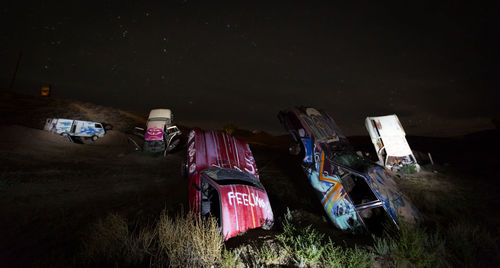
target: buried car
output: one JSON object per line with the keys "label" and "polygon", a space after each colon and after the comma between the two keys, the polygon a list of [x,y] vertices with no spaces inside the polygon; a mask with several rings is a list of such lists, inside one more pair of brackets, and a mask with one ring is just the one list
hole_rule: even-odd
{"label": "buried car", "polygon": [[97,122],[68,119],[56,118],[47,118],[43,129],[63,136],[73,137],[84,138],[89,138],[95,141],[99,138],[102,138],[106,133],[103,124]]}
{"label": "buried car", "polygon": [[415,166],[416,171],[420,171],[420,167],[405,137],[406,134],[396,114],[391,115],[374,117],[367,117],[365,120],[365,126],[370,135],[373,144],[377,153],[380,163],[390,170],[399,170],[406,166]]}
{"label": "buried car", "polygon": [[[144,135],[144,143],[143,150],[147,152],[156,153],[162,152],[165,153],[172,151],[178,144],[180,142],[179,137],[182,134],[178,127],[172,124],[173,119],[173,115],[170,109],[154,109],[150,111],[147,122],[146,129]],[[136,130],[144,130],[142,129],[136,127]]]}
{"label": "buried car", "polygon": [[401,192],[390,173],[381,166],[357,155],[352,148],[348,140],[340,131],[333,119],[323,111],[312,108],[300,107],[281,111],[278,116],[281,122],[296,142],[297,147],[292,147],[290,152],[303,153],[302,166],[324,209],[333,224],[342,230],[355,232],[359,230],[370,230],[374,226],[379,225],[387,215],[396,226],[401,219],[411,222],[416,221],[418,214],[414,207]]}
{"label": "buried car", "polygon": [[187,159],[183,165],[183,173],[188,179],[189,206],[191,210],[202,216],[210,215],[216,218],[226,240],[250,229],[257,228],[270,228],[274,222],[273,214],[267,194],[259,179],[258,171],[251,151],[247,143],[222,132],[206,131],[195,129],[188,134],[188,152]]}

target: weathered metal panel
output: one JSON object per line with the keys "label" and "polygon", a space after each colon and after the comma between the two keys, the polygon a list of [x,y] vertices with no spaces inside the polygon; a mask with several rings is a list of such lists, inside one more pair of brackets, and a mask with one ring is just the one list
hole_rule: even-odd
{"label": "weathered metal panel", "polygon": [[193,134],[195,138],[194,145],[188,147],[189,154],[197,154],[196,161],[189,165],[196,164],[193,166],[188,166],[190,171],[195,169],[200,171],[211,167],[228,168],[243,171],[259,179],[259,176],[257,167],[249,146],[246,142],[242,141],[222,132],[208,131],[202,131],[198,129],[195,129],[190,132],[189,139]]}
{"label": "weathered metal panel", "polygon": [[[199,190],[201,180],[202,172],[208,169],[215,168],[236,170],[253,176],[258,182],[259,176],[257,168],[251,151],[247,143],[222,132],[207,131],[203,131],[199,129],[193,129],[188,136],[188,149],[187,160],[189,196],[189,200],[190,208],[197,213],[201,213],[201,194]],[[213,185],[217,188],[220,200],[222,224],[222,231],[226,239],[230,238],[249,229],[261,227],[265,222],[269,223],[274,221],[272,210],[266,191],[252,186],[238,184],[220,185],[216,182],[212,181]]]}
{"label": "weathered metal panel", "polygon": [[268,197],[266,192],[257,188],[244,185],[228,185],[224,186],[220,186],[219,189],[222,207],[222,220],[223,218],[222,232],[226,239],[236,236],[238,233],[247,231],[249,229],[259,228],[268,221],[273,221],[273,215]]}

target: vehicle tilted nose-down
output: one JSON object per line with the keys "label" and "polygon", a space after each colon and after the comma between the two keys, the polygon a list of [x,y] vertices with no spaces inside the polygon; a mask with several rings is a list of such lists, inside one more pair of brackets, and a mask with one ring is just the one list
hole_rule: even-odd
{"label": "vehicle tilted nose-down", "polygon": [[273,214],[267,193],[260,181],[258,171],[251,151],[247,143],[222,132],[205,131],[198,129],[194,129],[189,133],[188,142],[188,152],[187,159],[183,165],[184,177],[188,177],[189,205],[190,209],[201,216],[211,215],[217,219],[222,233],[226,240],[250,229],[257,228],[270,228],[274,221]]}
{"label": "vehicle tilted nose-down", "polygon": [[375,117],[367,117],[365,120],[365,125],[370,135],[373,144],[377,153],[380,163],[387,168],[391,170],[398,170],[406,166],[414,166],[417,172],[421,169],[405,137],[406,134],[397,116],[393,115]]}
{"label": "vehicle tilted nose-down", "polygon": [[145,140],[144,143],[143,150],[147,152],[151,152],[155,153],[160,152],[168,152],[174,149],[179,143],[179,139],[177,139],[181,133],[178,127],[172,125],[173,115],[170,109],[154,109],[150,111],[148,119],[144,136]]}
{"label": "vehicle tilted nose-down", "polygon": [[334,121],[326,112],[307,107],[296,107],[280,112],[278,116],[285,128],[292,136],[298,147],[293,146],[291,152],[301,153],[302,159],[302,167],[317,195],[326,213],[334,225],[342,230],[354,232],[361,230],[369,230],[373,226],[379,227],[387,217],[397,226],[401,220],[415,222],[418,218],[418,212],[400,190],[391,174],[381,166],[356,154],[346,137],[342,134]]}

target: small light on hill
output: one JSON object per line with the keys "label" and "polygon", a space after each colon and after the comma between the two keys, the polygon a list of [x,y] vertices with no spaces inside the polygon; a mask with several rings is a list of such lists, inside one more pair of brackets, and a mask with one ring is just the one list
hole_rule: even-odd
{"label": "small light on hill", "polygon": [[48,84],[42,84],[41,86],[40,93],[42,97],[48,97],[50,96],[50,92],[51,86]]}

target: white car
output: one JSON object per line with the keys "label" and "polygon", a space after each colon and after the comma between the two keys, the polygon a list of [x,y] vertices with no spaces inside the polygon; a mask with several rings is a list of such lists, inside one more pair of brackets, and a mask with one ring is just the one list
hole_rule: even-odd
{"label": "white car", "polygon": [[85,137],[90,138],[94,141],[104,136],[106,132],[102,124],[97,122],[76,120],[70,119],[48,118],[45,123],[44,130],[64,136],[77,137]]}
{"label": "white car", "polygon": [[380,164],[391,170],[398,170],[407,165],[414,165],[417,172],[421,169],[420,168],[412,151],[406,139],[406,134],[397,116],[393,115],[375,117],[367,117],[365,121],[365,125],[368,131],[380,162]]}

